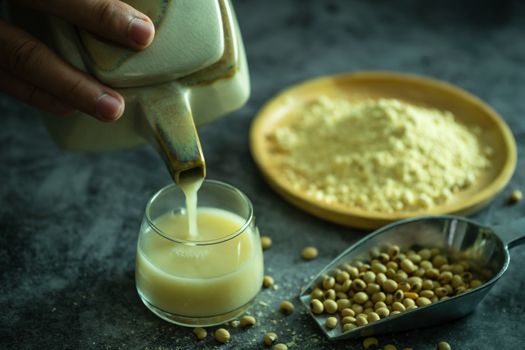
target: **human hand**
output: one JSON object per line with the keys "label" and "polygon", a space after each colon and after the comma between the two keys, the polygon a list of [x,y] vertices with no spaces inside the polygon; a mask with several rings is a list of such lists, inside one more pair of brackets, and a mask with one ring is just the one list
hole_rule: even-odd
{"label": "human hand", "polygon": [[[67,115],[77,109],[102,121],[112,121],[120,118],[124,110],[124,100],[117,92],[101,83],[91,76],[74,68],[39,40],[20,29],[0,20],[0,91],[13,96],[18,99],[54,114]],[[124,2],[117,0],[17,0],[17,4],[43,12],[58,16],[95,34],[125,46],[136,49],[142,49],[148,46],[153,39],[155,29],[150,19]]]}

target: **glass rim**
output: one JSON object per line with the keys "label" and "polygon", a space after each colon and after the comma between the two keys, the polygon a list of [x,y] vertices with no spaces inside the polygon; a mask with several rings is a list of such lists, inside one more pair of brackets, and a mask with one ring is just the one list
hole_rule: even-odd
{"label": "glass rim", "polygon": [[241,227],[232,233],[218,239],[198,241],[196,240],[190,240],[168,237],[165,232],[156,226],[150,216],[150,209],[156,199],[161,195],[170,189],[175,188],[182,192],[176,183],[170,183],[159,190],[151,197],[146,206],[145,213],[145,218],[149,226],[158,234],[164,238],[175,243],[176,243],[194,246],[205,246],[223,243],[236,237],[243,233],[253,221],[254,217],[252,204],[248,197],[240,190],[233,186],[221,181],[204,179],[202,186],[208,184],[215,185],[230,190],[242,198],[248,207],[248,214],[246,218],[242,217],[245,221]]}

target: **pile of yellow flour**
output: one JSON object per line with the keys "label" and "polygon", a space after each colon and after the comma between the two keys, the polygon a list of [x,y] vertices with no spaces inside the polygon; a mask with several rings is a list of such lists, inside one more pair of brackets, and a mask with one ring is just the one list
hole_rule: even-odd
{"label": "pile of yellow flour", "polygon": [[491,150],[483,148],[478,139],[480,129],[470,129],[456,121],[451,113],[417,106],[393,99],[368,100],[356,102],[321,97],[304,108],[300,116],[287,126],[276,129],[273,135],[278,149],[274,154],[282,168],[283,175],[293,187],[320,201],[345,205],[378,212],[411,211],[425,209],[444,203],[456,192],[469,187],[490,164],[489,157]]}

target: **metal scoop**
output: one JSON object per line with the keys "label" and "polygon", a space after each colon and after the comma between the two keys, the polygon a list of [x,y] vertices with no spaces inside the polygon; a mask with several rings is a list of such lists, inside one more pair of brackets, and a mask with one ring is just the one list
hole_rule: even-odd
{"label": "metal scoop", "polygon": [[[509,248],[525,243],[525,218],[495,227],[487,227],[465,218],[453,216],[432,216],[405,220],[386,226],[370,234],[353,245],[337,257],[328,265],[303,289],[300,298],[325,335],[331,340],[352,338],[396,332],[431,326],[462,317],[473,311],[478,304],[507,269],[510,260]],[[403,250],[426,247],[440,247],[453,256],[457,254],[467,258],[487,276],[484,276],[485,283],[469,291],[429,305],[390,316],[343,333],[341,326],[331,330],[325,328],[324,324],[328,314],[316,315],[310,312],[311,292],[319,283],[326,274],[345,263],[357,260],[369,260],[371,249],[394,243]]]}

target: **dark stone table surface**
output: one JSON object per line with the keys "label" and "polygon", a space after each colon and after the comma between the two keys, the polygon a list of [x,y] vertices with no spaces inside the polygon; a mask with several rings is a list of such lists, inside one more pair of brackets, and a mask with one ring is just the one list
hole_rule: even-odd
{"label": "dark stone table surface", "polygon": [[[244,191],[253,202],[261,232],[272,237],[275,245],[265,253],[266,272],[275,276],[278,290],[262,290],[250,312],[258,318],[258,325],[247,331],[231,328],[233,339],[230,344],[220,346],[210,337],[199,344],[188,329],[166,323],[152,314],[141,303],[134,287],[134,260],[138,228],[147,198],[171,180],[163,164],[152,148],[146,147],[97,155],[66,153],[53,144],[38,117],[38,112],[6,96],[0,96],[0,349],[192,349],[200,348],[245,349],[262,348],[262,334],[272,329],[293,349],[360,349],[359,341],[331,343],[325,340],[294,298],[297,312],[287,318],[279,314],[276,307],[282,299],[296,297],[301,286],[317,271],[346,247],[363,236],[362,232],[324,222],[308,215],[285,202],[265,184],[250,155],[248,132],[252,119],[261,105],[280,90],[294,83],[321,75],[362,70],[391,70],[421,74],[455,84],[482,98],[499,111],[511,128],[518,143],[519,158],[517,168],[509,186],[475,217],[483,223],[498,224],[525,216],[525,201],[513,206],[505,205],[506,199],[512,189],[525,189],[525,5],[518,1],[356,1],[318,1],[236,0],[235,4],[244,38],[251,72],[252,97],[244,108],[200,130],[210,178],[229,182]],[[448,340],[454,349],[521,349],[525,347],[525,248],[518,247],[512,251],[512,261],[508,271],[471,316],[436,327],[380,337],[380,342],[432,350],[439,340]],[[314,245],[320,248],[320,258],[306,264],[298,256],[304,245]]]}

